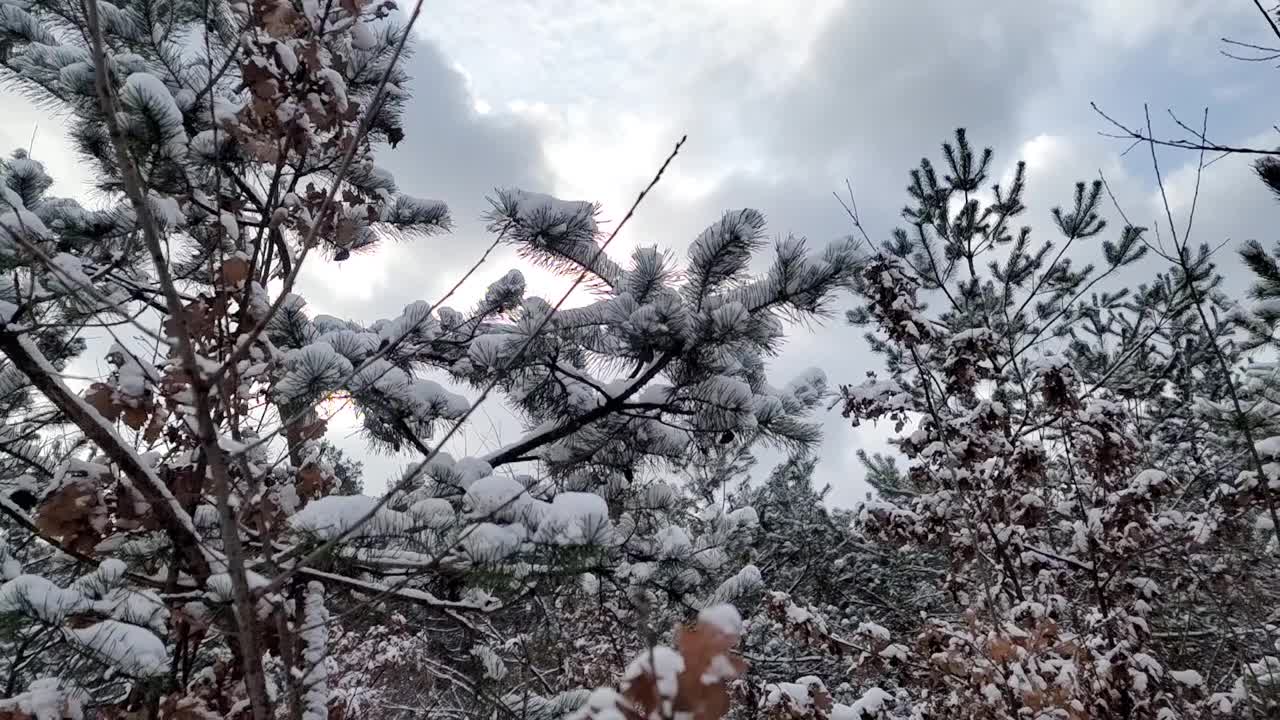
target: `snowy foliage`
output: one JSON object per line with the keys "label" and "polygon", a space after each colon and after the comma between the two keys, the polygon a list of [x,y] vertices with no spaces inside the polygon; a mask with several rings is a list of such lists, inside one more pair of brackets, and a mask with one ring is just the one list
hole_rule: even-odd
{"label": "snowy foliage", "polygon": [[[905,474],[884,457],[862,456],[878,494],[859,509],[859,532],[869,539],[921,554],[945,570],[936,607],[899,631],[860,626],[869,641],[857,664],[892,679],[914,713],[990,718],[1041,717],[1140,718],[1267,717],[1276,709],[1274,692],[1249,669],[1271,657],[1275,614],[1258,603],[1273,593],[1277,567],[1269,518],[1275,501],[1255,479],[1269,457],[1266,439],[1252,451],[1230,399],[1253,391],[1236,375],[1244,364],[1229,324],[1209,319],[1228,315],[1208,253],[1180,246],[1153,282],[1109,291],[1107,283],[1148,253],[1144,228],[1125,227],[1106,241],[1102,183],[1077,185],[1072,205],[1052,211],[1060,239],[1036,242],[1028,228],[1014,229],[1026,183],[1020,163],[1011,184],[984,190],[992,155],[975,153],[962,132],[944,147],[944,171],[925,161],[913,172],[906,226],[882,245],[857,286],[862,303],[849,320],[870,326],[869,343],[884,360],[887,373],[844,388],[845,412],[855,423],[888,420],[909,463]],[[1077,269],[1066,254],[1090,243],[1100,246],[1102,262]]]}
{"label": "snowy foliage", "polygon": [[[1069,207],[1055,210],[1056,245],[1015,228],[1026,184],[1021,164],[1006,187],[987,187],[990,154],[976,154],[962,135],[945,147],[945,173],[926,162],[912,174],[905,226],[869,256],[850,239],[815,248],[793,236],[769,245],[762,213],[735,209],[690,234],[684,256],[650,244],[617,255],[599,205],[513,188],[496,191],[487,218],[494,241],[590,290],[585,300],[533,297],[514,268],[459,307],[422,297],[386,319],[318,315],[296,288],[304,264],[342,261],[387,239],[423,242],[451,227],[446,205],[405,193],[374,157],[401,142],[409,79],[399,65],[410,31],[393,1],[212,3],[0,0],[0,65],[7,81],[61,112],[102,196],[94,208],[48,194],[54,180],[23,150],[0,164],[0,670],[2,718],[130,717],[342,720],[369,717],[849,720],[880,718],[1080,718],[1275,717],[1280,670],[1280,617],[1276,616],[1280,426],[1273,366],[1245,366],[1244,347],[1273,349],[1280,270],[1260,245],[1244,255],[1260,279],[1258,308],[1234,308],[1220,292],[1209,252],[1179,248],[1170,271],[1128,290],[1105,289],[1147,253],[1143,229],[1125,226],[1108,241],[1100,186],[1079,185]],[[790,322],[821,320],[850,291],[882,372],[836,392],[819,368],[778,380],[767,371]],[[889,421],[907,469],[886,457],[861,455],[876,494],[854,511],[832,509],[812,480],[821,413],[837,403],[854,422]],[[481,456],[455,457],[441,450],[487,401],[503,402],[524,426],[518,438]],[[357,416],[371,448],[404,457],[403,472],[363,485],[362,465],[330,443],[329,422],[337,408]],[[87,347],[85,336],[104,341],[102,357],[84,357],[87,381],[65,370]],[[786,458],[764,479],[752,472],[762,445]],[[1103,260],[1076,267],[1066,251],[1096,244]]]}
{"label": "snowy foliage", "polygon": [[[76,716],[88,707],[112,717],[355,718],[443,707],[445,714],[533,713],[550,720],[574,712],[640,655],[643,625],[673,628],[702,616],[723,646],[707,671],[726,683],[743,669],[725,642],[750,631],[728,601],[748,616],[773,577],[752,562],[761,519],[747,502],[714,497],[688,470],[708,471],[765,443],[798,456],[820,438],[814,415],[833,395],[820,371],[771,385],[765,366],[782,342],[785,321],[818,319],[853,282],[861,264],[848,242],[814,252],[792,237],[767,250],[763,215],[734,210],[695,237],[686,259],[651,245],[614,258],[597,205],[512,188],[495,193],[489,220],[495,243],[513,244],[527,261],[585,278],[592,299],[571,309],[529,294],[518,269],[501,276],[468,308],[423,297],[391,317],[352,319],[315,314],[295,285],[304,264],[342,261],[387,239],[419,241],[450,229],[447,206],[405,193],[374,156],[405,137],[400,118],[408,94],[396,3],[235,2],[224,4],[36,0],[0,5],[5,79],[65,114],[76,149],[102,193],[94,209],[47,194],[54,183],[40,163],[19,150],[0,167],[0,403],[8,421],[0,431],[0,679],[10,686],[0,716]],[[386,492],[362,495],[361,466],[327,442],[328,420],[336,405],[356,414],[373,449],[413,455],[403,473],[368,485]],[[454,458],[440,449],[490,394],[524,421],[524,435],[483,457]],[[80,364],[102,371],[82,384],[61,374],[86,347],[83,336],[112,338],[105,355]]]}

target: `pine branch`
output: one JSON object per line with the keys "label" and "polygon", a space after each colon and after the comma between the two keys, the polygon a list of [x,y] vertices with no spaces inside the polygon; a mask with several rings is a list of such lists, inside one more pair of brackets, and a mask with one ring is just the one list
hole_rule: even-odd
{"label": "pine branch", "polygon": [[484,460],[494,467],[510,463],[538,448],[574,434],[594,422],[628,407],[627,400],[642,390],[644,386],[659,374],[677,355],[665,354],[656,360],[623,390],[611,396],[609,400],[587,412],[547,431],[535,434],[484,457]]}

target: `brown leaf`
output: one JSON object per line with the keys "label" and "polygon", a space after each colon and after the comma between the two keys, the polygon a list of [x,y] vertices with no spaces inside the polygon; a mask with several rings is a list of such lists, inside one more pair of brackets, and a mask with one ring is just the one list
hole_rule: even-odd
{"label": "brown leaf", "polygon": [[345,217],[338,220],[335,231],[334,242],[340,247],[350,247],[355,240],[358,227],[355,221]]}
{"label": "brown leaf", "polygon": [[834,704],[833,699],[829,692],[824,687],[816,687],[811,685],[811,692],[813,696],[813,702],[815,707],[822,711],[822,715],[827,715]]}
{"label": "brown leaf", "polygon": [[254,4],[254,13],[263,28],[272,36],[278,38],[286,38],[297,35],[305,26],[304,20],[294,9],[290,3],[279,0],[257,0]]}
{"label": "brown leaf", "polygon": [[[242,76],[244,84],[252,91],[255,97],[267,100],[275,98],[279,93],[279,85],[278,80],[273,71],[256,60],[242,64]],[[267,113],[258,112],[259,117],[266,117]],[[275,108],[271,108],[271,115],[274,115]]]}
{"label": "brown leaf", "polygon": [[171,468],[165,475],[166,485],[182,507],[194,507],[199,501],[201,490],[201,483],[193,468],[189,467]]}
{"label": "brown leaf", "polygon": [[[192,301],[185,306],[181,314],[190,335],[196,340],[216,337],[217,328],[217,322],[226,314],[227,306],[226,298],[220,295],[212,297],[202,297]],[[164,320],[162,326],[166,334],[170,337],[176,336],[177,322],[178,316],[171,315]]]}
{"label": "brown leaf", "polygon": [[[676,635],[676,646],[684,660],[684,668],[679,677],[676,710],[692,713],[695,720],[717,720],[727,713],[730,703],[726,681],[740,675],[746,668],[746,662],[730,654],[738,641],[737,637],[710,623],[699,623],[691,628],[680,628]],[[716,679],[707,683],[707,677]]]}
{"label": "brown leaf", "polygon": [[[633,719],[651,717],[656,713],[667,715],[669,710],[676,714],[689,716],[696,720],[718,720],[728,712],[730,705],[728,682],[746,670],[746,662],[730,654],[738,641],[738,637],[711,623],[699,623],[691,627],[681,627],[676,630],[676,648],[683,660],[683,668],[677,677],[676,697],[663,698],[652,670],[629,680],[622,694],[633,706],[626,714]],[[664,701],[671,701],[672,708],[663,707]],[[831,700],[829,696],[824,701],[829,707]]]}
{"label": "brown leaf", "polygon": [[334,485],[334,476],[330,473],[326,473],[318,463],[306,463],[297,473],[297,479],[295,489],[299,498],[304,501],[319,498],[327,495]]}
{"label": "brown leaf", "polygon": [[1002,662],[1012,657],[1015,653],[1013,644],[1004,638],[995,638],[990,642],[988,651],[991,658],[997,662]]}
{"label": "brown leaf", "polygon": [[168,412],[162,405],[157,405],[152,412],[150,419],[143,434],[144,441],[149,444],[154,443],[159,439],[165,426],[165,422],[168,416]]}
{"label": "brown leaf", "polygon": [[122,417],[125,424],[133,430],[141,429],[147,422],[150,414],[145,408],[130,406],[126,406],[123,410]]}
{"label": "brown leaf", "polygon": [[114,422],[120,414],[120,408],[113,399],[114,389],[109,385],[102,383],[93,383],[85,394],[85,400],[98,411],[101,416],[110,422]]}
{"label": "brown leaf", "polygon": [[219,272],[220,278],[224,286],[233,288],[237,288],[241,286],[249,276],[250,270],[250,266],[249,261],[242,257],[238,256],[234,256],[227,259],[220,267]]}
{"label": "brown leaf", "polygon": [[160,391],[165,397],[169,397],[184,390],[190,385],[191,379],[188,373],[182,369],[173,369],[166,372],[162,377],[159,386]]}
{"label": "brown leaf", "polygon": [[662,698],[658,690],[656,677],[650,672],[634,678],[628,682],[623,693],[624,697],[629,701],[633,713],[627,713],[632,720],[663,715]]}
{"label": "brown leaf", "polygon": [[107,510],[92,479],[86,478],[69,482],[45,498],[38,506],[34,520],[41,532],[60,541],[74,550],[88,554],[103,537],[102,533],[107,523]]}
{"label": "brown leaf", "polygon": [[298,445],[308,440],[319,440],[323,438],[327,430],[327,420],[317,416],[313,409],[304,414],[295,422],[286,428],[286,437],[291,447]]}

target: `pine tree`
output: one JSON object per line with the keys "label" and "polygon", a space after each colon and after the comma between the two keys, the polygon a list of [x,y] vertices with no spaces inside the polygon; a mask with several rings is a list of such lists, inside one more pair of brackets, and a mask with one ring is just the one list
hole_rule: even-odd
{"label": "pine tree", "polygon": [[[1008,186],[987,184],[993,154],[974,150],[963,131],[943,146],[943,168],[925,160],[911,174],[905,229],[896,230],[859,278],[862,305],[849,319],[873,328],[867,339],[886,362],[887,374],[844,389],[845,413],[856,422],[892,421],[898,447],[911,463],[904,477],[882,459],[865,458],[879,495],[859,511],[864,535],[938,557],[945,562],[946,606],[929,612],[915,629],[885,641],[863,664],[892,672],[905,711],[966,717],[1187,717],[1213,713],[1266,715],[1233,663],[1224,666],[1219,651],[1265,669],[1266,639],[1244,629],[1258,626],[1257,602],[1275,578],[1276,564],[1254,522],[1268,513],[1241,444],[1240,425],[1226,422],[1240,355],[1225,324],[1202,321],[1226,309],[1209,252],[1180,247],[1169,272],[1135,288],[1109,290],[1104,281],[1146,255],[1145,229],[1126,225],[1108,240],[1101,182],[1077,184],[1071,205],[1053,210],[1058,240],[1035,240],[1030,227],[1015,228],[1027,180],[1021,163]],[[1101,247],[1102,265],[1075,266],[1067,253],[1089,242]],[[1235,598],[1221,598],[1222,582],[1240,588]]]}

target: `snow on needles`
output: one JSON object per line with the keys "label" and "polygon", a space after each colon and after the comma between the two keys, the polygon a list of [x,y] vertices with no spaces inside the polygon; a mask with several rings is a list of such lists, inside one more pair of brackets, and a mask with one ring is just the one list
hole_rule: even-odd
{"label": "snow on needles", "polygon": [[612,532],[609,523],[608,506],[602,496],[583,492],[561,492],[553,498],[549,509],[539,525],[536,539],[541,542],[560,545],[606,544],[611,541]]}
{"label": "snow on needles", "polygon": [[28,685],[27,690],[12,697],[0,700],[0,714],[7,716],[16,712],[16,717],[37,720],[81,720],[84,716],[83,702],[86,698],[85,692],[54,677],[43,677],[33,681]]}
{"label": "snow on needles", "polygon": [[153,633],[133,625],[113,620],[105,620],[85,628],[67,630],[80,644],[130,675],[139,676],[159,675],[167,672],[169,663],[164,642]]}
{"label": "snow on needles", "polygon": [[[288,519],[290,524],[297,530],[315,535],[326,540],[338,537],[355,527],[358,522],[374,509],[379,501],[374,498],[361,495],[347,496],[329,496],[312,501]],[[371,520],[352,532],[352,538],[393,534],[411,527],[412,521],[406,514],[385,508],[380,508]]]}
{"label": "snow on needles", "polygon": [[743,619],[735,607],[726,603],[721,603],[701,610],[698,615],[699,622],[706,623],[713,626],[728,635],[741,636],[743,632]]}
{"label": "snow on needles", "polygon": [[88,601],[83,594],[72,589],[64,589],[44,577],[35,575],[20,575],[0,586],[0,613],[19,612],[28,613],[45,622],[53,624],[59,623],[70,614],[87,609]]}
{"label": "snow on needles", "polygon": [[557,224],[581,223],[589,227],[592,232],[597,231],[596,223],[594,219],[595,207],[592,203],[583,201],[564,201],[550,195],[517,189],[509,191],[507,195],[513,203],[516,209],[514,214],[519,221],[531,225],[542,223],[549,219],[554,219],[552,231]]}

